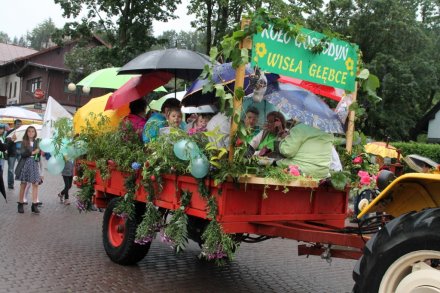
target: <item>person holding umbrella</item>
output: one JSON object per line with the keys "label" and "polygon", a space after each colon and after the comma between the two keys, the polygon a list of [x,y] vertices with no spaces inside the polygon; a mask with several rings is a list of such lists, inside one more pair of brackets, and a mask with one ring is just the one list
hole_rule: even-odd
{"label": "person holding umbrella", "polygon": [[[0,137],[0,154],[2,158],[1,160],[2,164],[0,166],[0,172],[0,191],[7,202],[6,192],[3,177],[3,171],[2,173],[4,162],[4,153],[6,150],[6,145],[4,142],[4,137],[3,133],[2,133]],[[6,125],[2,124],[0,126],[0,132],[3,132],[4,132],[5,128],[5,126]]]}
{"label": "person holding umbrella", "polygon": [[[19,152],[21,145],[20,141],[16,143],[14,137],[11,138],[6,139],[7,146],[8,168],[8,188],[10,189],[14,189],[14,172],[15,162],[20,160],[20,154]],[[20,119],[16,119],[14,122],[14,127],[9,130],[6,134],[7,137],[11,132],[12,132],[17,129],[22,125],[22,121]]]}
{"label": "person holding umbrella", "polygon": [[5,146],[4,147],[4,148],[2,147],[0,151],[0,173],[1,177],[3,175],[3,171],[5,164],[4,165],[5,159],[5,154],[6,148],[5,141],[6,139],[5,126],[4,124],[0,124],[0,144]]}

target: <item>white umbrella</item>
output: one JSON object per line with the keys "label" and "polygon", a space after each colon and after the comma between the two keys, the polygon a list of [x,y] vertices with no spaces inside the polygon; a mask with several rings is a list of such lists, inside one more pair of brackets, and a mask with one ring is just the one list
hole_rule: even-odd
{"label": "white umbrella", "polygon": [[0,118],[5,118],[22,119],[38,121],[42,121],[43,120],[41,116],[37,113],[20,107],[15,106],[12,106],[1,109],[0,110]]}
{"label": "white umbrella", "polygon": [[7,137],[8,138],[12,138],[13,135],[17,136],[15,142],[19,142],[23,140],[23,137],[26,131],[26,130],[29,126],[33,126],[37,131],[37,138],[41,137],[41,135],[42,125],[38,124],[33,124],[29,125],[23,125],[21,126],[17,129],[11,132]]}
{"label": "white umbrella", "polygon": [[217,108],[215,106],[211,105],[202,105],[204,106],[192,107],[184,107],[184,105],[181,109],[182,113],[187,113],[185,114],[192,113],[215,113],[217,112]]}

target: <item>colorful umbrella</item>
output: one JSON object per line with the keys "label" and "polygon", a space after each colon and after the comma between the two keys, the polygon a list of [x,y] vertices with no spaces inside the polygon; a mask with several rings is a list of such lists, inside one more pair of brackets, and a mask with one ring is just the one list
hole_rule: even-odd
{"label": "colorful umbrella", "polygon": [[173,75],[167,72],[155,71],[157,72],[147,73],[142,75],[131,79],[121,87],[112,94],[108,100],[106,105],[105,110],[117,109],[123,106],[127,105],[132,101],[136,100],[142,97],[157,88],[169,82]]}
{"label": "colorful umbrella", "polygon": [[[185,106],[196,106],[214,104],[218,97],[215,96],[215,91],[210,92],[203,94],[203,86],[209,83],[209,79],[198,79],[191,85],[182,101]],[[225,89],[233,94],[236,71],[232,66],[232,63],[225,63],[214,66],[212,78],[215,84],[221,84],[225,85]],[[243,88],[245,89],[245,95],[249,95],[253,92],[254,88],[252,85],[251,78],[255,73],[253,69],[248,64],[245,69],[245,76]],[[266,74],[268,84],[275,82],[280,76],[276,74]]]}
{"label": "colorful umbrella", "polygon": [[[87,120],[91,127],[95,127],[99,121],[99,113],[109,118],[109,123],[104,130],[110,131],[118,128],[120,122],[125,116],[129,114],[130,110],[127,104],[115,110],[105,110],[106,105],[112,93],[109,93],[100,97],[93,98],[86,104],[82,107],[77,110],[73,118],[73,124],[75,133],[81,133],[83,128],[88,127]],[[95,115],[90,115],[91,112]]]}
{"label": "colorful umbrella", "polygon": [[139,73],[144,74],[159,71],[165,71],[173,74],[175,77],[187,80],[194,80],[200,75],[205,66],[211,64],[209,56],[190,50],[173,48],[173,49],[156,50],[143,53],[123,66],[119,71],[120,74],[128,74]]}
{"label": "colorful umbrella", "polygon": [[283,76],[279,76],[281,77],[278,80],[279,82],[292,84],[300,87],[312,92],[312,93],[332,99],[336,101],[340,101],[345,92],[345,90],[328,86],[315,83],[295,78]]}
{"label": "colorful umbrella", "polygon": [[140,76],[138,75],[133,75],[129,74],[123,75],[118,75],[119,67],[110,67],[112,68],[107,68],[96,71],[92,73],[76,84],[83,87],[96,88],[100,88],[117,89],[126,83],[133,77]]}
{"label": "colorful umbrella", "polygon": [[343,127],[337,115],[324,101],[314,94],[302,88],[289,84],[279,83],[274,89],[264,96],[266,100],[276,106],[288,117],[299,121],[305,124],[322,130],[331,133],[344,133]]}
{"label": "colorful umbrella", "polygon": [[7,137],[8,138],[12,138],[15,134],[16,138],[15,142],[19,142],[23,140],[23,137],[26,131],[29,126],[33,126],[37,131],[37,138],[41,138],[41,131],[43,126],[40,124],[32,124],[30,125],[23,125],[11,132]]}
{"label": "colorful umbrella", "polygon": [[377,142],[373,142],[367,143],[364,147],[366,152],[371,154],[380,156],[384,158],[386,157],[391,158],[398,158],[399,154],[396,148],[390,145],[386,142],[379,142],[375,141]]}

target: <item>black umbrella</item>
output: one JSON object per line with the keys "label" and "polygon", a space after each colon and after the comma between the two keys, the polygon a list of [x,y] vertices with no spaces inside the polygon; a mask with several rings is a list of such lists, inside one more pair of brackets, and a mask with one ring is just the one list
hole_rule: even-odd
{"label": "black umbrella", "polygon": [[169,72],[175,75],[176,78],[187,80],[194,80],[200,75],[203,69],[206,64],[211,64],[209,56],[193,51],[182,49],[172,48],[174,49],[169,49],[157,50],[146,52],[138,56],[126,64],[119,70],[119,74],[143,74],[159,70]]}
{"label": "black umbrella", "polygon": [[4,184],[3,176],[0,176],[0,191],[5,199],[7,203],[6,192]]}

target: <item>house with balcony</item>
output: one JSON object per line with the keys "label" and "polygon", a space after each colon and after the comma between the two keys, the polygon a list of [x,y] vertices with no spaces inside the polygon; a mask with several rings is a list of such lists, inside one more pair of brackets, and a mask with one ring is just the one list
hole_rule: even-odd
{"label": "house with balcony", "polygon": [[[100,89],[94,89],[87,95],[79,91],[73,93],[69,92],[67,86],[70,82],[68,78],[70,71],[65,64],[65,55],[73,49],[78,43],[74,39],[66,42],[61,46],[56,45],[39,51],[19,47],[16,54],[3,55],[2,48],[6,52],[12,48],[10,46],[17,47],[12,45],[0,44],[0,77],[0,94],[5,96],[7,105],[15,104],[22,105],[27,105],[39,109],[43,109],[48,98],[50,95],[71,112],[88,102],[91,96],[98,96],[104,94],[106,90]],[[93,36],[89,42],[89,46],[109,46],[97,36]]]}

